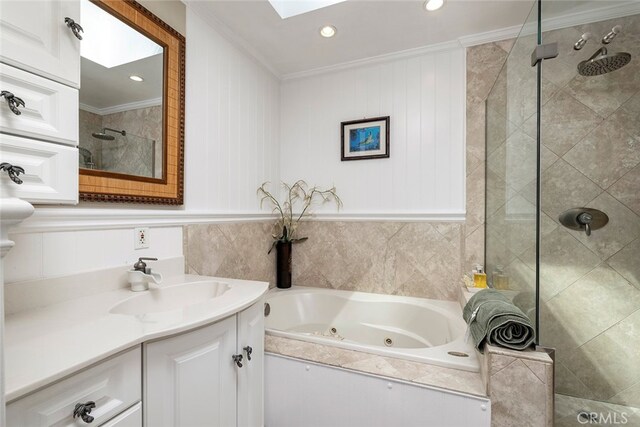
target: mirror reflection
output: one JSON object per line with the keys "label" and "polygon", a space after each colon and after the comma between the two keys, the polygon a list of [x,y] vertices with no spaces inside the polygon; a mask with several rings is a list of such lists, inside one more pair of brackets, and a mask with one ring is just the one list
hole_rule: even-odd
{"label": "mirror reflection", "polygon": [[164,50],[162,46],[88,0],[82,0],[81,13],[84,31],[81,46],[81,80],[80,99],[79,160],[80,168],[95,171],[90,174],[103,175],[114,173],[143,177],[163,179],[163,82]]}

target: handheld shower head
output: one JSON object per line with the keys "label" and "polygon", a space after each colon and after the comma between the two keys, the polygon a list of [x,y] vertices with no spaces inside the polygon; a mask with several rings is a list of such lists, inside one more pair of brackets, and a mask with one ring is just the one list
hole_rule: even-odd
{"label": "handheld shower head", "polygon": [[106,128],[103,128],[102,132],[98,132],[92,133],[92,136],[97,139],[108,141],[112,141],[116,138],[112,135],[108,135],[106,132],[108,131],[118,133],[122,135],[122,136],[126,136],[126,131],[124,130],[121,131],[104,127]]}

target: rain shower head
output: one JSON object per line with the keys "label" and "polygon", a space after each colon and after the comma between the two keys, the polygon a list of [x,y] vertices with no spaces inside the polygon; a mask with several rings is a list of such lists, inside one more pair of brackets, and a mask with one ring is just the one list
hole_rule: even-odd
{"label": "rain shower head", "polygon": [[91,134],[94,138],[107,141],[111,141],[115,140],[115,137],[106,133],[108,131],[118,133],[122,135],[122,136],[126,136],[126,131],[124,130],[120,131],[115,129],[107,128],[103,128],[102,132],[96,132]]}
{"label": "rain shower head", "polygon": [[597,51],[588,59],[579,63],[577,68],[580,75],[585,76],[596,76],[608,73],[619,69],[628,64],[631,60],[631,54],[624,52],[617,52],[609,54],[606,47],[602,47]]}

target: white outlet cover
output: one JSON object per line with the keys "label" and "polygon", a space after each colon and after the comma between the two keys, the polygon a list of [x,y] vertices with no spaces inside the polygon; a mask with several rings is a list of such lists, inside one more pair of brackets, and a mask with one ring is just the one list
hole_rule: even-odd
{"label": "white outlet cover", "polygon": [[144,249],[149,248],[149,228],[135,228],[134,233],[134,249]]}

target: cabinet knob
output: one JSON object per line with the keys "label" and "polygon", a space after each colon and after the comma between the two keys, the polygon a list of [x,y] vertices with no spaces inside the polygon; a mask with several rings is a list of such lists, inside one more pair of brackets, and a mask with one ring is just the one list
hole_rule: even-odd
{"label": "cabinet knob", "polygon": [[16,115],[20,115],[23,113],[17,107],[25,107],[25,102],[21,98],[17,97],[12,93],[8,91],[0,91],[0,97],[4,97],[10,110]]}
{"label": "cabinet knob", "polygon": [[25,172],[23,168],[19,166],[15,166],[5,162],[0,164],[0,171],[6,171],[10,179],[15,183],[19,185],[24,182],[18,177]]}
{"label": "cabinet knob", "polygon": [[242,349],[246,352],[248,362],[249,361],[251,361],[251,355],[253,350],[251,346],[247,346]]}
{"label": "cabinet knob", "polygon": [[96,405],[94,401],[89,401],[85,403],[80,403],[76,404],[73,414],[73,419],[79,417],[86,423],[90,423],[94,421],[94,417],[89,415]]}
{"label": "cabinet knob", "polygon": [[82,40],[82,35],[81,37],[80,32],[84,32],[83,28],[77,23],[72,19],[66,16],[64,21],[68,28],[72,31],[74,35],[77,39]]}
{"label": "cabinet knob", "polygon": [[241,363],[243,359],[243,355],[239,354],[237,354],[232,356],[233,361],[234,361],[239,368],[243,368],[243,364]]}

